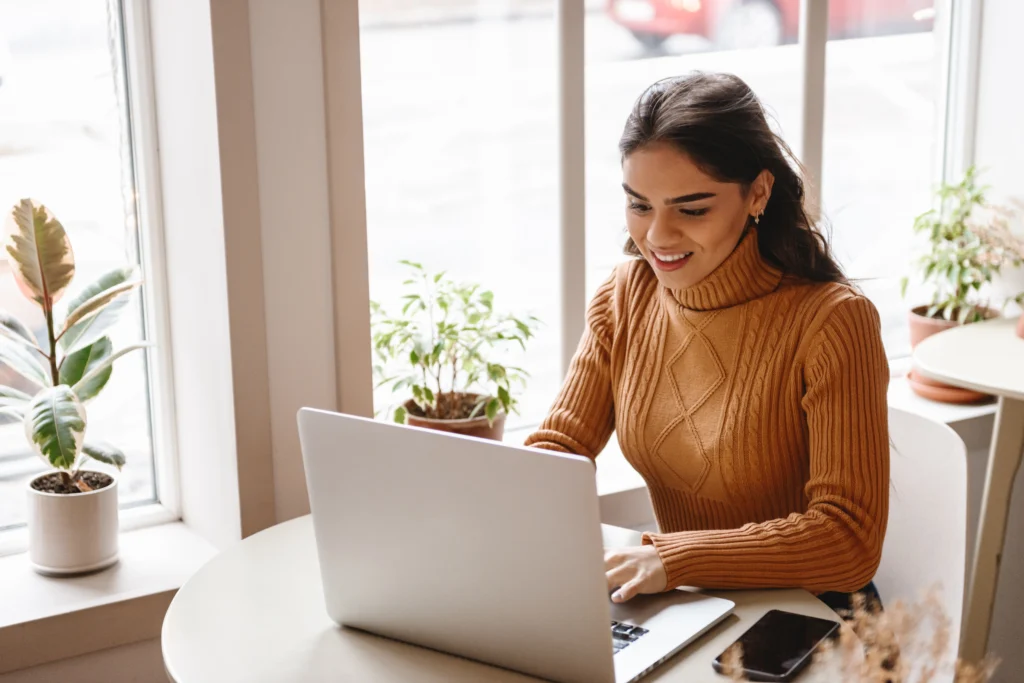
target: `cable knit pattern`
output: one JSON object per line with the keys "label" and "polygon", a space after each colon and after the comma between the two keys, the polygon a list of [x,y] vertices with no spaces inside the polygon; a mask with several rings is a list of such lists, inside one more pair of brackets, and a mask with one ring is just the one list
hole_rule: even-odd
{"label": "cable knit pattern", "polygon": [[846,285],[797,282],[766,263],[758,253],[756,231],[751,231],[723,264],[697,285],[677,292],[661,287],[649,266],[641,260],[624,264],[600,287],[588,310],[588,323],[565,384],[548,418],[526,442],[530,446],[596,457],[615,431],[625,457],[647,482],[660,533],[644,534],[644,544],[654,544],[667,570],[669,587],[685,585],[712,588],[802,587],[815,592],[859,590],[871,580],[879,563],[887,518],[889,484],[887,410],[888,367],[881,339],[879,317],[871,302]]}

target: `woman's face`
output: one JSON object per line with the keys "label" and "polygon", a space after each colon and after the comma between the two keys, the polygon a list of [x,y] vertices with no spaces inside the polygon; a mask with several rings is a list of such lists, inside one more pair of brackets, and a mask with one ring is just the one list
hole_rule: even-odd
{"label": "woman's face", "polygon": [[720,265],[736,247],[751,216],[759,215],[767,203],[771,188],[771,174],[763,170],[746,192],[740,184],[719,182],[706,174],[686,155],[670,144],[660,143],[634,150],[623,162],[623,185],[626,195],[627,228],[630,236],[656,274],[661,284],[672,289],[684,289],[701,281]]}

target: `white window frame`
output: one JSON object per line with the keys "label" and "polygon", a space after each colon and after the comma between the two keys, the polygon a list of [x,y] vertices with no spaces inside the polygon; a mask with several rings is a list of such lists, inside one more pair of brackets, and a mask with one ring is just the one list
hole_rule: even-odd
{"label": "white window frame", "polygon": [[[146,280],[142,289],[144,337],[155,347],[146,353],[147,381],[149,393],[155,501],[121,507],[119,513],[120,529],[124,532],[181,519],[175,431],[172,359],[167,307],[167,289],[158,151],[156,138],[155,99],[153,88],[148,7],[147,3],[133,0],[120,0],[122,34],[116,42],[124,50],[129,136],[131,141],[141,264]],[[0,557],[25,552],[28,542],[27,527],[21,525],[0,532]]]}

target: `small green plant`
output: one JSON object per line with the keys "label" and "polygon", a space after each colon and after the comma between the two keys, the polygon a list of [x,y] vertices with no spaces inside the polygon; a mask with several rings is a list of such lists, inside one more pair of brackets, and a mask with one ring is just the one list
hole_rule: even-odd
{"label": "small green plant", "polygon": [[12,386],[0,386],[0,415],[23,421],[26,437],[34,451],[59,472],[65,488],[88,491],[88,484],[81,478],[80,463],[86,457],[121,468],[125,462],[124,453],[109,444],[85,439],[87,424],[85,404],[98,396],[110,379],[115,360],[146,344],[135,344],[115,352],[110,338],[104,334],[128,302],[128,294],[142,283],[133,267],[119,268],[106,273],[72,297],[63,309],[63,322],[57,323],[55,306],[68,289],[76,270],[70,239],[62,225],[44,205],[25,198],[13,207],[6,221],[6,248],[20,292],[41,307],[46,322],[47,338],[39,341],[24,323],[5,311],[0,311],[0,361],[33,386],[34,395]]}
{"label": "small green plant", "polygon": [[[1024,257],[1024,245],[1009,231],[1008,222],[1013,214],[1003,207],[989,205],[985,198],[985,188],[978,185],[976,169],[972,166],[958,184],[943,184],[937,191],[938,206],[917,217],[913,226],[916,232],[928,234],[931,249],[917,262],[922,281],[933,289],[933,295],[925,315],[963,323],[977,322],[984,319],[988,311],[983,288],[991,283],[1004,265],[1020,265]],[[905,297],[909,278],[903,278],[901,288]]]}
{"label": "small green plant", "polygon": [[[377,302],[371,302],[373,346],[377,362],[374,367],[378,387],[389,386],[394,394],[407,389],[412,395],[411,411],[420,416],[435,419],[467,419],[485,415],[491,424],[500,412],[515,412],[517,403],[512,394],[513,385],[524,386],[528,374],[521,369],[495,362],[493,354],[513,343],[523,348],[535,331],[539,321],[533,317],[520,318],[494,312],[493,294],[474,284],[458,284],[445,277],[445,273],[430,274],[418,263],[401,261],[412,273],[404,283],[408,289],[400,315],[391,317]],[[394,409],[393,417],[396,422],[405,423],[407,415],[405,404]]]}

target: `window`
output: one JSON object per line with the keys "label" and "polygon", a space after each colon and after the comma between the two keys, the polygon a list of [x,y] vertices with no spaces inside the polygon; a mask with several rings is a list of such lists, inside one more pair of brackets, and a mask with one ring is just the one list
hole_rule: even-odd
{"label": "window", "polygon": [[930,208],[932,191],[941,161],[941,134],[935,120],[939,110],[941,33],[934,31],[930,12],[931,0],[901,0],[894,2],[830,0],[831,38],[827,47],[822,191],[823,206],[833,228],[833,246],[848,275],[854,278],[880,311],[887,354],[893,358],[910,355],[909,334],[906,317],[910,304],[901,298],[899,280],[907,271],[914,244],[912,227],[915,216]]}
{"label": "window", "polygon": [[[505,361],[528,371],[532,378],[519,398],[521,415],[509,417],[508,431],[539,424],[561,383],[559,360],[558,243],[556,122],[554,0],[500,3],[480,2],[361,0],[360,5],[370,296],[392,313],[401,308],[402,284],[410,273],[398,260],[417,261],[433,272],[444,271],[456,281],[476,283],[494,293],[495,310],[538,317],[544,323],[524,351],[511,351]],[[376,396],[375,409],[383,410],[396,399],[387,388]]]}
{"label": "window", "polygon": [[[116,349],[145,339],[156,340],[152,290],[160,285],[149,280],[146,224],[140,231],[136,174],[138,163],[130,101],[121,3],[116,0],[8,0],[0,3],[0,203],[5,213],[20,197],[33,197],[50,207],[68,231],[76,259],[76,274],[70,291],[86,286],[106,270],[128,263],[141,266],[148,291],[134,298],[110,333]],[[153,440],[153,416],[158,397],[151,389],[150,356],[137,352],[119,359],[104,393],[88,406],[89,433],[116,444],[126,453],[127,463],[120,476],[121,507],[139,507],[160,499],[159,459],[167,456]],[[0,425],[0,531],[25,524],[25,483],[49,467],[28,449],[20,423]],[[0,258],[0,307],[12,311],[45,339],[45,326],[41,312],[18,293],[7,261]],[[11,380],[5,369],[0,369],[3,384]],[[88,467],[106,467],[92,461]]]}
{"label": "window", "polygon": [[622,249],[625,242],[625,216],[618,142],[627,116],[639,95],[655,81],[693,71],[730,72],[744,79],[758,95],[768,111],[771,125],[793,146],[799,139],[801,95],[800,56],[795,40],[793,16],[777,13],[764,3],[688,2],[649,2],[645,0],[613,0],[601,11],[591,11],[587,17],[586,89],[587,181],[587,291],[592,292],[608,277],[614,265],[623,260]]}
{"label": "window", "polygon": [[[821,10],[816,0],[579,0],[585,8],[585,74],[569,73],[568,78],[585,77],[586,272],[559,272],[557,122],[555,1],[361,0],[371,291],[374,299],[396,298],[402,276],[393,263],[406,256],[475,278],[496,291],[502,306],[534,312],[548,324],[522,362],[535,378],[523,400],[524,424],[535,424],[543,415],[565,369],[554,360],[578,340],[560,338],[557,299],[561,281],[585,278],[586,292],[593,292],[621,259],[625,236],[618,138],[633,101],[651,82],[695,70],[732,72],[746,80],[765,104],[774,126],[800,157],[804,144],[823,149],[822,159],[812,159],[811,195],[820,197],[838,259],[880,310],[890,357],[907,356],[905,310],[897,282],[907,270],[914,216],[928,207],[947,133],[936,113],[942,109],[948,32],[933,31],[934,15],[948,9],[929,0],[830,0],[827,22],[810,23],[806,45],[800,35],[802,5]],[[825,82],[803,68],[803,52],[825,42]],[[822,120],[805,124],[801,116],[821,105]],[[584,301],[563,310],[583,316]]]}

